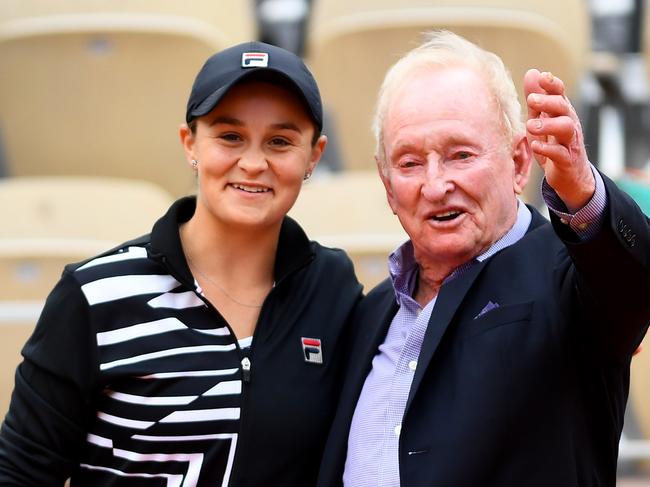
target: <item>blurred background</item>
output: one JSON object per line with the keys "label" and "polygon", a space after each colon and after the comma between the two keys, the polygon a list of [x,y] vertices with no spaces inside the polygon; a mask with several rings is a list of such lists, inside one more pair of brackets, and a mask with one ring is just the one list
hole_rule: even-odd
{"label": "blurred background", "polygon": [[[147,231],[174,198],[194,192],[194,178],[183,156],[177,133],[193,78],[207,57],[232,44],[255,39],[278,45],[305,57],[321,88],[326,112],[325,131],[331,142],[313,179],[306,185],[292,213],[315,240],[348,250],[366,290],[387,276],[386,257],[406,236],[388,208],[373,162],[374,146],[370,126],[375,98],[385,70],[404,53],[418,44],[424,31],[434,28],[448,28],[501,55],[519,86],[528,67],[551,71],[563,79],[582,120],[590,160],[617,182],[650,214],[650,9],[643,0],[227,0],[0,0],[0,419],[5,415],[21,346],[31,332],[45,298],[66,263],[80,260]],[[634,358],[628,411],[620,447],[619,486],[650,486],[650,345]],[[540,175],[538,171],[524,194],[527,201],[544,210],[539,194]]]}

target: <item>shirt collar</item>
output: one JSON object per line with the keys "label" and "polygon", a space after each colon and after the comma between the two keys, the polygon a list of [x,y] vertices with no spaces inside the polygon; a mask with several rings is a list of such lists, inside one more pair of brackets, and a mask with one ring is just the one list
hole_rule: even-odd
{"label": "shirt collar", "polygon": [[[409,239],[398,247],[389,257],[389,270],[398,303],[400,303],[402,295],[411,296],[414,290],[418,267],[414,254],[414,248],[411,240]],[[517,218],[511,229],[484,252],[468,262],[455,269],[448,279],[452,279],[460,274],[477,262],[482,262],[502,250],[515,243],[524,236],[530,225],[532,217],[531,211],[522,201],[518,200]]]}

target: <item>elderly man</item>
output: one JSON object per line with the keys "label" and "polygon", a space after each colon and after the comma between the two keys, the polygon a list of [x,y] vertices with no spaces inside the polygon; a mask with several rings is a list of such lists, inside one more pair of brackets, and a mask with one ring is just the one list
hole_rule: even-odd
{"label": "elderly man", "polygon": [[[550,73],[529,70],[524,80],[529,120],[523,125],[515,87],[500,59],[450,32],[434,32],[425,43],[405,56],[388,72],[380,94],[375,125],[378,143],[376,159],[390,206],[411,238],[389,257],[391,277],[369,293],[361,307],[352,362],[321,469],[320,487],[345,487],[614,486],[617,450],[628,390],[630,360],[650,322],[650,223],[636,205],[587,161],[579,120],[565,95],[562,81]],[[526,185],[533,157],[544,170],[543,196],[551,210],[551,223],[517,198]]]}

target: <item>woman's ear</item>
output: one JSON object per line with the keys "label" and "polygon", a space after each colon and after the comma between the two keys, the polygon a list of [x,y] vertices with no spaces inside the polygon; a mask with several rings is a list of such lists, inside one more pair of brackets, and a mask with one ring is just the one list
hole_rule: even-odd
{"label": "woman's ear", "polygon": [[311,156],[308,167],[306,173],[310,174],[314,171],[322,156],[325,150],[328,140],[326,135],[321,135],[313,146],[311,152]]}
{"label": "woman's ear", "polygon": [[192,161],[198,160],[194,152],[195,135],[187,124],[183,123],[179,129],[179,134],[182,146],[185,154],[186,160],[188,164],[192,165]]}

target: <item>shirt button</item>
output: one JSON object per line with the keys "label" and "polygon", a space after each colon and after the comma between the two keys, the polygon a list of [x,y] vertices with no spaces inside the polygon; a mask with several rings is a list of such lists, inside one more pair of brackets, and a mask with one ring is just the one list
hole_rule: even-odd
{"label": "shirt button", "polygon": [[400,435],[401,431],[401,424],[399,424],[395,426],[394,431],[395,435],[398,436]]}
{"label": "shirt button", "polygon": [[585,230],[588,226],[588,224],[586,223],[582,223],[578,225],[578,229],[583,230]]}
{"label": "shirt button", "polygon": [[410,370],[415,371],[417,367],[417,361],[415,360],[411,360],[408,365]]}

